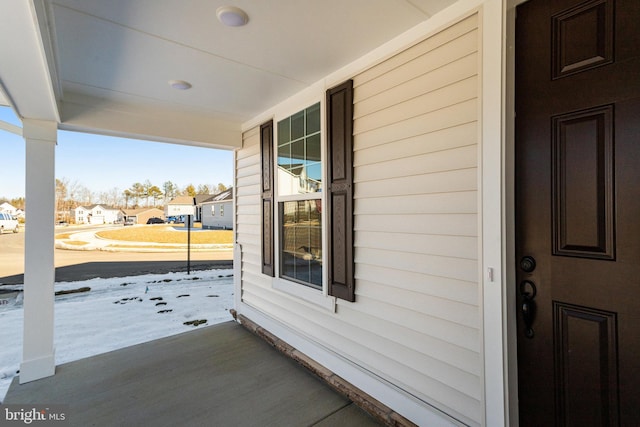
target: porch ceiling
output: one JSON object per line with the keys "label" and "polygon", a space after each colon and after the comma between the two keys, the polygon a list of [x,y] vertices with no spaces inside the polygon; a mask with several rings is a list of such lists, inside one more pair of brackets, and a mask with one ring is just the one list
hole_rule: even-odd
{"label": "porch ceiling", "polygon": [[[107,2],[99,0],[11,0],[0,3],[0,80],[7,96],[0,95],[0,103],[12,103],[21,117],[59,121],[62,129],[81,130],[195,144],[233,148],[238,144],[241,124],[428,18],[457,0],[270,0],[240,0],[231,2],[222,0],[113,0]],[[249,15],[248,25],[236,28],[223,26],[216,18],[216,8],[230,3],[241,8]],[[170,79],[186,80],[193,85],[192,90],[178,91],[168,85]]]}

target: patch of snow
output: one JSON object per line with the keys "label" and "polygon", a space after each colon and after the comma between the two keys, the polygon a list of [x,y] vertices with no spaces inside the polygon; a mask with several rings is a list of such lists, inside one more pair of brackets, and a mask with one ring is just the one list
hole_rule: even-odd
{"label": "patch of snow", "polygon": [[[91,291],[55,296],[55,329],[54,340],[57,365],[192,330],[196,327],[205,326],[231,320],[230,310],[234,304],[233,269],[217,270],[195,271],[189,275],[185,273],[153,274],[121,278],[98,278],[85,281],[55,283],[55,291],[72,290],[89,287]],[[23,311],[21,293],[9,304],[0,306],[0,401],[1,403],[13,379],[18,373],[21,360],[23,335]]]}

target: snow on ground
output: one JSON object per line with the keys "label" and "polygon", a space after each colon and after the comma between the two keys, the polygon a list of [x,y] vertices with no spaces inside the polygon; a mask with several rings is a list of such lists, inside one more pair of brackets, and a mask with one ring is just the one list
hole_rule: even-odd
{"label": "snow on ground", "polygon": [[[184,273],[155,274],[121,278],[95,279],[78,282],[62,282],[55,285],[55,292],[90,287],[91,291],[58,296],[55,301],[55,330],[56,364],[61,364],[137,344],[188,331],[196,328],[231,320],[230,309],[234,306],[232,269],[199,271]],[[11,382],[19,369],[22,353],[23,311],[21,293],[10,305],[0,305],[0,403],[2,402]],[[190,325],[184,322],[201,321]],[[18,289],[12,286],[2,289]]]}

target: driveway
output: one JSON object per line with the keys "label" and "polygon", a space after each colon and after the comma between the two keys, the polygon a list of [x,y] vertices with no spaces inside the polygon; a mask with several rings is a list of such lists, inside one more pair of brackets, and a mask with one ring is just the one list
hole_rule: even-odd
{"label": "driveway", "polygon": [[[56,281],[67,281],[84,280],[96,277],[121,277],[151,273],[161,273],[171,271],[186,271],[187,265],[187,252],[160,252],[148,253],[126,252],[84,251],[74,251],[59,249],[55,249]],[[16,234],[0,234],[0,285],[23,283],[24,263],[24,230]],[[192,251],[191,256],[191,269],[196,270],[215,268],[228,268],[232,267],[233,250],[208,252]],[[68,232],[68,229],[61,229],[56,232]]]}

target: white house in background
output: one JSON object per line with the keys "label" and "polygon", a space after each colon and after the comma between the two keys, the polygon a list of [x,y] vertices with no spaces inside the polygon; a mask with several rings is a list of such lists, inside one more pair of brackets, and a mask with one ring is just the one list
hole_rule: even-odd
{"label": "white house in background", "polygon": [[179,196],[172,199],[165,207],[165,216],[170,217],[186,215],[193,215],[192,221],[199,222],[201,218],[202,203],[210,200],[214,196],[207,194],[199,194],[195,196]]}
{"label": "white house in background", "polygon": [[[0,128],[23,136],[26,144],[26,198],[30,212],[25,237],[24,339],[20,383],[54,375],[54,277],[55,149],[59,129],[136,138],[234,151],[235,308],[240,320],[296,349],[291,351],[331,381],[346,381],[385,414],[387,424],[438,426],[577,425],[636,425],[640,406],[639,324],[640,228],[640,154],[638,0],[419,0],[321,1],[245,0],[240,3],[250,17],[243,28],[229,28],[214,19],[219,2],[162,0],[157,8],[144,1],[26,0],[0,2],[0,39],[12,42],[0,44],[0,104],[11,105],[22,120],[23,130],[0,122]],[[194,181],[216,174],[212,171],[193,170]]]}
{"label": "white house in background", "polygon": [[229,230],[233,229],[234,218],[233,211],[233,188],[230,188],[214,196],[209,200],[201,204],[201,221],[203,229],[222,229]]}
{"label": "white house in background", "polygon": [[0,212],[8,213],[9,214],[16,217],[21,210],[18,209],[14,207],[14,206],[7,202],[4,202],[0,204]]}
{"label": "white house in background", "polygon": [[124,215],[121,209],[98,204],[92,204],[94,205],[83,206],[79,206],[71,210],[71,216],[76,224],[111,224],[121,222],[123,221]]}

